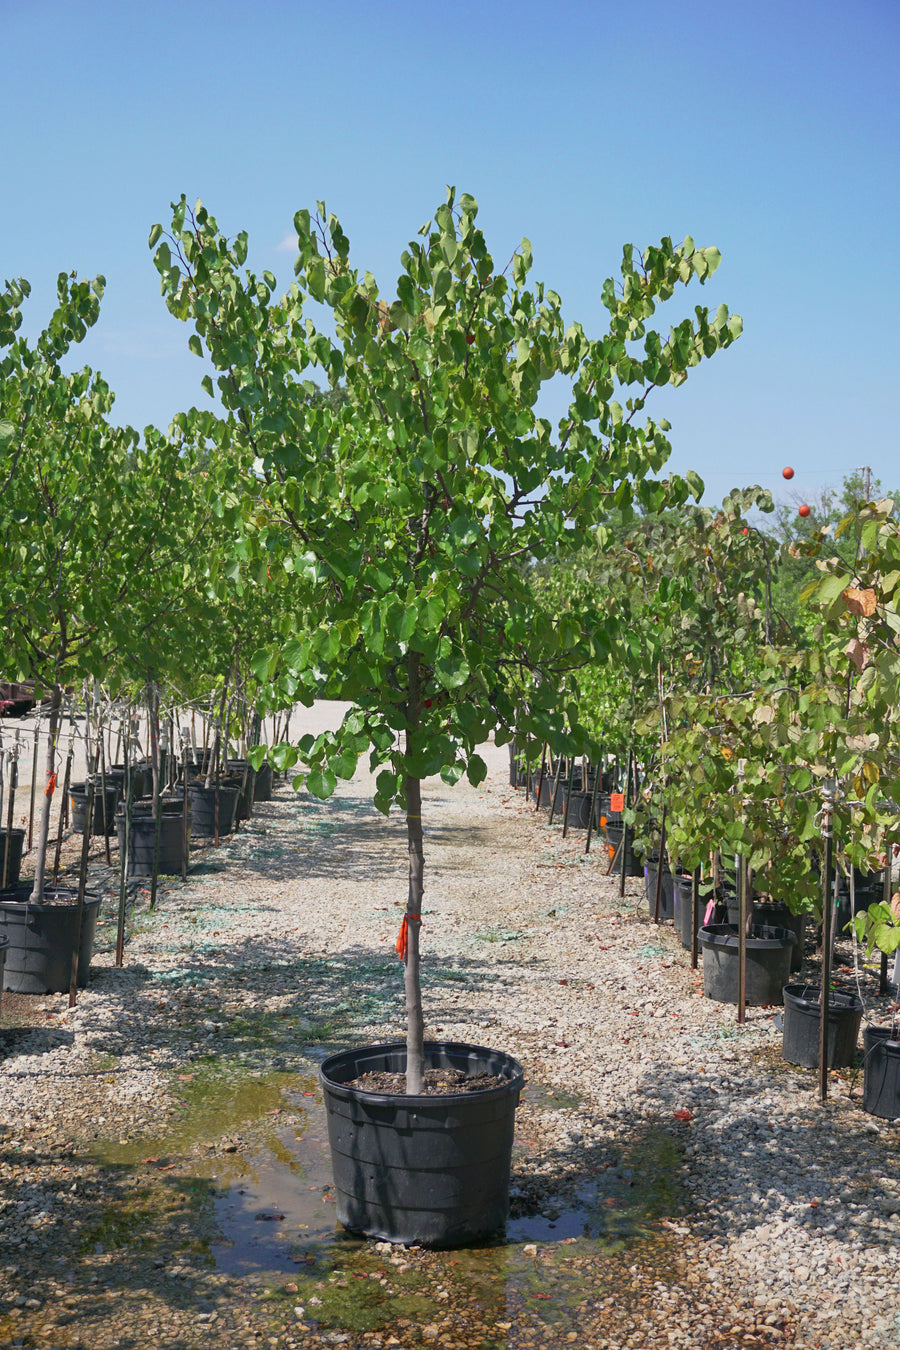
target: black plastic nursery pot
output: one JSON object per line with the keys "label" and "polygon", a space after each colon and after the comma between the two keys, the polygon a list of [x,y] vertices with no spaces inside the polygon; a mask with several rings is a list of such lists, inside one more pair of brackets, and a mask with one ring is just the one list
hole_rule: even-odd
{"label": "black plastic nursery pot", "polygon": [[[820,1045],[821,992],[820,985],[809,985],[798,982],[784,986],[783,992],[784,1011],[783,1022],[783,1057],[789,1063],[810,1068],[819,1067]],[[856,1049],[863,1012],[863,1002],[852,992],[830,990],[827,1025],[827,1067],[836,1068],[851,1066]]]}
{"label": "black plastic nursery pot", "polygon": [[[72,888],[47,886],[45,903],[35,904],[29,901],[31,882],[0,891],[0,934],[9,939],[2,988],[13,993],[34,994],[67,992],[70,987],[78,927],[77,894]],[[85,987],[87,982],[101,900],[97,895],[87,893],[85,897],[78,964],[78,986]]]}
{"label": "black plastic nursery pot", "polygon": [[862,1106],[865,1111],[883,1119],[895,1119],[900,1117],[900,1030],[895,1026],[866,1025],[863,1034],[864,1062],[864,1080]]}
{"label": "black plastic nursery pot", "polygon": [[796,942],[791,951],[791,974],[797,974],[803,965],[808,917],[806,913],[794,914],[785,903],[774,902],[755,902],[753,913],[754,921],[765,926],[785,928],[795,934]]}
{"label": "black plastic nursery pot", "polygon": [[[3,864],[6,857],[6,886],[15,886],[19,879],[23,854],[26,831],[22,828],[13,828],[9,835],[4,827],[0,832],[0,884],[2,884]],[[7,838],[9,838],[9,847],[7,855]]]}
{"label": "black plastic nursery pot", "polygon": [[[868,874],[855,880],[854,891],[855,912],[860,913],[868,910],[871,905],[880,902],[883,898],[883,874],[874,875]],[[849,889],[849,885],[845,880],[839,890],[837,911],[834,917],[835,929],[838,935],[844,935],[852,917]]]}
{"label": "black plastic nursery pot", "polygon": [[339,1221],[346,1229],[393,1242],[443,1248],[473,1244],[502,1230],[508,1215],[509,1178],[515,1114],[524,1080],[523,1066],[504,1052],[453,1042],[425,1042],[426,1068],[458,1068],[468,1076],[484,1073],[504,1079],[500,1085],[479,1091],[417,1096],[381,1094],[350,1087],[349,1082],[368,1072],[405,1072],[406,1048],[403,1042],[365,1047],[330,1056],[320,1067],[320,1080],[324,1091]]}
{"label": "black plastic nursery pot", "polygon": [[[591,803],[595,800],[594,814],[594,828],[599,827],[599,809],[591,790],[573,789],[570,795],[567,822],[568,827],[576,829],[587,829],[591,818]],[[563,797],[563,811],[565,808],[565,797]]]}
{"label": "black plastic nursery pot", "polygon": [[[116,781],[107,781],[105,788],[105,817],[104,813],[104,795],[101,783],[95,780],[93,794],[91,835],[113,834],[115,827],[115,812],[121,796],[121,785]],[[71,784],[69,790],[71,827],[77,832],[84,833],[87,815],[87,783],[82,783]]]}
{"label": "black plastic nursery pot", "polygon": [[273,794],[274,780],[274,770],[268,762],[264,762],[256,772],[254,791],[254,801],[259,802],[265,802],[271,800]]}
{"label": "black plastic nursery pot", "polygon": [[[181,875],[189,848],[191,829],[191,814],[188,810],[187,837],[185,841],[183,800],[173,799],[170,804],[161,804],[157,873],[165,875]],[[156,842],[156,821],[152,812],[152,804],[132,805],[128,849],[128,875],[140,877],[152,876]],[[125,815],[120,807],[116,821],[120,854],[125,846]]]}
{"label": "black plastic nursery pot", "polygon": [[[692,933],[691,904],[693,889],[693,877],[689,874],[677,874],[674,878],[673,888],[674,894],[674,923],[682,945],[686,949],[691,949]],[[710,896],[701,894],[699,888],[696,903],[698,933],[704,925],[704,919]]]}
{"label": "black plastic nursery pot", "polygon": [[[148,761],[134,762],[130,767],[132,798],[142,798],[152,794],[153,784],[152,766]],[[122,794],[124,797],[124,777],[122,778],[123,790]],[[115,770],[120,766],[114,766]]]}
{"label": "black plastic nursery pot", "polygon": [[9,943],[7,936],[4,934],[0,936],[0,992],[3,988],[6,957]]}
{"label": "black plastic nursery pot", "polygon": [[192,783],[188,785],[193,836],[214,836],[216,829],[216,797],[218,793],[218,834],[223,835],[231,833],[234,829],[239,791],[239,785],[222,782],[218,786],[214,784],[207,788],[201,783]]}
{"label": "black plastic nursery pot", "polygon": [[[660,919],[667,921],[674,919],[675,902],[674,897],[674,879],[672,873],[665,869],[662,874],[662,883],[660,891]],[[651,920],[655,912],[657,881],[659,874],[658,858],[648,858],[644,864],[645,889]]]}
{"label": "black plastic nursery pot", "polygon": [[[746,942],[746,1004],[753,1006],[781,1005],[783,987],[789,981],[791,951],[796,942],[795,934],[786,929],[755,924]],[[739,940],[736,926],[728,924],[711,924],[700,929],[699,940],[703,955],[704,994],[717,1002],[738,1004]]]}
{"label": "black plastic nursery pot", "polygon": [[[753,920],[754,924],[787,929],[795,934],[796,942],[791,955],[791,974],[800,972],[804,959],[807,918],[806,913],[794,914],[787,905],[781,902],[754,900],[753,907]],[[727,919],[730,924],[737,925],[739,918],[738,900],[732,893],[727,900]]]}
{"label": "black plastic nursery pot", "polygon": [[235,817],[237,821],[249,819],[252,813],[252,809],[255,799],[255,772],[247,760],[228,760],[226,766],[228,777],[236,783],[239,789],[239,794]]}
{"label": "black plastic nursery pot", "polygon": [[539,806],[549,810],[552,801],[554,805],[554,816],[561,816],[564,810],[566,789],[567,785],[565,780],[560,779],[556,786],[556,790],[554,795],[554,777],[546,771],[540,790]]}
{"label": "black plastic nursery pot", "polygon": [[[620,875],[624,866],[626,877],[641,877],[644,873],[643,864],[634,851],[630,834],[623,847],[619,852],[618,861],[614,870]],[[607,820],[605,830],[608,843],[610,862],[614,859],[622,838],[624,827],[623,823]]]}

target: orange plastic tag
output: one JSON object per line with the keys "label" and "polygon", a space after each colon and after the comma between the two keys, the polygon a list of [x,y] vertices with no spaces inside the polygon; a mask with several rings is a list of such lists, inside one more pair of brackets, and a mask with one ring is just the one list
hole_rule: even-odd
{"label": "orange plastic tag", "polygon": [[610,795],[610,809],[614,812],[620,812],[624,810],[625,804],[624,794],[615,792]]}

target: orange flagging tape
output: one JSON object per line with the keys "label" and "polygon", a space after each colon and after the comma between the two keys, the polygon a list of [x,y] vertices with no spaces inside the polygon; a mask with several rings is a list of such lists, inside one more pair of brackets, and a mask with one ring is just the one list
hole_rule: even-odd
{"label": "orange flagging tape", "polygon": [[408,921],[411,920],[421,923],[421,914],[405,914],[402,921],[400,931],[395,945],[395,949],[400,959],[405,962],[406,961],[408,946]]}
{"label": "orange flagging tape", "polygon": [[45,790],[45,796],[52,797],[57,784],[57,774],[54,770],[49,776]]}

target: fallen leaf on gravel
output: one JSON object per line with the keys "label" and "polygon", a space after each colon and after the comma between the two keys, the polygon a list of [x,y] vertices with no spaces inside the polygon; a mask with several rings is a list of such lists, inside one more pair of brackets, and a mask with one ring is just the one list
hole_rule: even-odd
{"label": "fallen leaf on gravel", "polygon": [[673,1113],[675,1119],[682,1122],[686,1122],[692,1120],[693,1116],[691,1111],[685,1108],[675,1109]]}
{"label": "fallen leaf on gravel", "polygon": [[179,1081],[189,1081],[193,1079],[195,1075],[191,1073],[192,1074],[179,1074],[178,1077]]}

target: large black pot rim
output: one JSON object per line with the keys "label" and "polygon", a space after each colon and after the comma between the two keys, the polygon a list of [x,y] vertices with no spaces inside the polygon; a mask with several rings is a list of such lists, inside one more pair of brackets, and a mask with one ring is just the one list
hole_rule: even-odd
{"label": "large black pot rim", "polygon": [[[766,925],[754,925],[751,929],[751,935],[747,939],[747,946],[753,950],[764,950],[770,948],[783,947],[786,943],[795,944],[797,940],[795,932],[782,928]],[[715,924],[702,927],[699,932],[699,941],[710,946],[727,947],[738,947],[739,937],[736,926],[729,924]]]}
{"label": "large black pot rim", "polygon": [[[184,797],[182,796],[160,798],[160,807],[163,814],[172,815],[184,813]],[[147,816],[152,814],[153,808],[152,798],[142,798],[132,800],[131,811],[133,815]],[[125,802],[120,802],[116,810],[116,819],[121,818],[125,813]],[[190,805],[187,812],[190,814]]]}
{"label": "large black pot rim", "polygon": [[877,1041],[879,1045],[894,1047],[900,1051],[900,1027],[895,1025],[886,1026],[870,1023],[865,1026],[865,1033]]}
{"label": "large black pot rim", "polygon": [[429,1051],[468,1056],[473,1054],[489,1058],[502,1054],[508,1065],[514,1066],[514,1074],[500,1085],[471,1092],[431,1094],[386,1094],[348,1086],[342,1081],[331,1076],[330,1068],[345,1057],[365,1054],[383,1054],[406,1053],[406,1043],[398,1041],[346,1049],[326,1058],[319,1067],[320,1076],[328,1082],[329,1090],[343,1100],[355,1099],[378,1105],[409,1103],[433,1103],[437,1100],[449,1104],[455,1100],[467,1099],[477,1095],[480,1100],[503,1096],[524,1086],[525,1074],[523,1066],[511,1056],[497,1050],[465,1043],[445,1041],[425,1041],[423,1047],[427,1066]]}
{"label": "large black pot rim", "polygon": [[[821,1004],[821,985],[813,983],[806,983],[798,981],[784,985],[783,992],[786,1003],[789,996],[795,1005],[805,1010],[819,1012]],[[846,1011],[861,1011],[865,1008],[862,1000],[851,991],[841,990],[829,990],[829,1006]]]}
{"label": "large black pot rim", "polygon": [[[72,907],[77,905],[78,893],[76,888],[57,885],[45,885],[45,901],[33,902],[30,897],[33,886],[32,882],[26,881],[10,887],[0,890],[0,904],[7,906],[21,905],[22,908],[60,908],[60,901]],[[84,899],[85,905],[95,902],[99,904],[102,897],[96,892],[86,891]]]}

